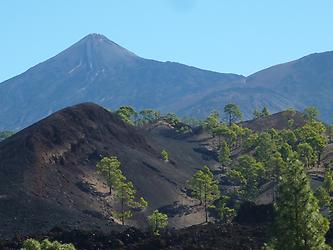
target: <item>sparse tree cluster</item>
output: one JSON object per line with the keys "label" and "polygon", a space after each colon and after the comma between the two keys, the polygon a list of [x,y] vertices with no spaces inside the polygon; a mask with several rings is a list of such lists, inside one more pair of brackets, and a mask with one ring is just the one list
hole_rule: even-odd
{"label": "sparse tree cluster", "polygon": [[115,192],[115,196],[120,206],[120,211],[114,212],[115,216],[120,219],[123,225],[125,224],[125,219],[131,218],[133,214],[133,209],[143,209],[148,206],[148,202],[142,197],[136,200],[136,190],[132,182],[127,180],[127,179],[123,174],[120,168],[121,165],[116,156],[112,156],[110,157],[103,157],[97,164],[97,171],[103,175],[106,180],[110,190],[110,195],[112,188]]}
{"label": "sparse tree cluster", "polygon": [[[188,118],[181,119],[174,113],[169,113],[162,115],[159,111],[151,109],[145,109],[139,112],[135,111],[131,106],[122,106],[114,112],[116,114],[127,124],[134,126],[144,126],[148,124],[152,124],[159,120],[163,120],[175,129],[175,132],[182,135],[192,132],[192,126],[200,126],[204,123],[200,120]],[[111,112],[113,110],[108,110]]]}
{"label": "sparse tree cluster", "polygon": [[262,107],[264,108],[260,111],[257,109],[256,108],[253,112],[253,117],[254,119],[258,119],[264,117],[266,117],[270,115],[270,113],[267,107]]}
{"label": "sparse tree cluster", "polygon": [[115,113],[126,123],[134,126],[140,126],[149,123],[151,123],[160,118],[161,118],[161,113],[158,111],[151,109],[145,109],[139,112],[135,111],[134,107],[128,106],[121,106]]}
{"label": "sparse tree cluster", "polygon": [[[221,165],[229,167],[227,175],[234,188],[234,195],[247,200],[255,200],[261,192],[261,187],[265,184],[272,187],[272,198],[276,205],[277,218],[275,237],[267,247],[267,249],[328,249],[324,237],[328,229],[328,221],[322,214],[319,209],[328,209],[330,220],[333,213],[333,203],[330,195],[333,191],[333,175],[330,171],[326,172],[324,183],[315,192],[311,189],[307,170],[322,166],[321,158],[327,142],[333,140],[333,126],[324,126],[318,119],[319,112],[313,107],[306,108],[304,112],[305,125],[296,128],[294,123],[295,111],[291,111],[293,119],[289,119],[287,128],[282,130],[269,129],[263,132],[255,132],[235,124],[234,121],[241,116],[233,115],[238,113],[233,105],[227,105],[225,111],[228,116],[228,125],[221,123],[217,112],[212,112],[205,122],[205,127],[212,135],[218,139],[218,144],[217,148],[219,161]],[[226,206],[226,198],[221,198],[216,209],[222,221],[227,222],[229,217],[233,216],[235,211]],[[255,118],[261,118],[270,115],[268,110],[265,106],[262,111],[254,111]],[[242,154],[235,159],[231,157],[232,151],[240,147]],[[328,164],[324,164],[327,170]],[[200,201],[200,192],[198,196]]]}

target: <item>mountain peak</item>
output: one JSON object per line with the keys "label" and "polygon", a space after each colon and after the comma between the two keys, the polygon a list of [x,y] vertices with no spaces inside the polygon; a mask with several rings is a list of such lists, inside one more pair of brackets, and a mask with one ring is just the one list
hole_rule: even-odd
{"label": "mountain peak", "polygon": [[86,38],[99,39],[107,39],[106,36],[102,35],[104,34],[95,33],[91,33],[87,35]]}
{"label": "mountain peak", "polygon": [[62,64],[66,64],[65,70],[72,73],[79,72],[79,69],[82,69],[90,71],[93,70],[102,70],[108,68],[112,68],[118,65],[131,64],[141,58],[132,52],[112,41],[102,34],[93,33],[87,35],[67,49],[60,53],[49,61],[53,63],[58,67],[59,61]]}
{"label": "mountain peak", "polygon": [[116,45],[120,47],[122,47],[112,41],[102,34],[95,33],[91,33],[87,35],[80,40],[80,41],[87,42],[97,42],[95,43],[101,42],[105,42],[110,43]]}
{"label": "mountain peak", "polygon": [[96,49],[97,47],[103,50],[104,52],[108,51],[110,53],[111,51],[119,56],[134,57],[138,57],[137,55],[116,43],[112,41],[105,36],[101,34],[95,33],[91,33],[86,36],[80,40],[77,44],[85,44],[91,48],[95,48]]}

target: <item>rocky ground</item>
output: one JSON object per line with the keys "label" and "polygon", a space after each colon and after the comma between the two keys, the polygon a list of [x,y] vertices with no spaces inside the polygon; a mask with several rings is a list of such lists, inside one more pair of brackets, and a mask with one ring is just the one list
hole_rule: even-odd
{"label": "rocky ground", "polygon": [[[122,249],[144,250],[167,249],[173,250],[180,249],[186,249],[190,250],[197,249],[260,249],[268,239],[267,233],[267,224],[261,224],[251,225],[233,223],[229,225],[209,224],[192,226],[186,229],[162,232],[161,236],[154,236],[134,228],[129,228],[121,233],[117,232],[106,234],[100,232],[74,231],[67,232],[56,228],[51,231],[46,235],[38,235],[30,236],[38,239],[48,238],[66,243],[71,241],[78,249],[83,250]],[[24,239],[17,237],[9,241],[4,241],[0,242],[0,249],[7,250],[19,249]]]}

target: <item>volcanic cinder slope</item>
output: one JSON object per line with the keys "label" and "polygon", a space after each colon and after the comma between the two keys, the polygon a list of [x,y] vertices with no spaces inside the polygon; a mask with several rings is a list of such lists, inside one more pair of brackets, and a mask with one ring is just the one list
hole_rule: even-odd
{"label": "volcanic cinder slope", "polygon": [[268,116],[241,122],[241,126],[249,128],[254,131],[258,132],[262,132],[269,129],[273,129],[280,130],[287,129],[291,127],[294,128],[298,128],[304,125],[305,123],[306,122],[302,113],[297,111],[291,110],[288,110],[276,113],[275,113]]}
{"label": "volcanic cinder slope", "polygon": [[[90,103],[86,103],[61,110],[33,125],[21,131],[0,143],[0,237],[6,237],[17,233],[21,234],[46,231],[55,226],[67,228],[110,230],[117,228],[112,220],[110,211],[114,209],[114,202],[110,199],[105,181],[96,171],[96,163],[101,157],[114,155],[118,157],[122,164],[123,172],[138,190],[138,194],[143,196],[149,201],[150,207],[144,213],[149,213],[154,209],[172,205],[176,202],[189,205],[192,201],[184,194],[184,185],[197,168],[201,168],[205,163],[211,166],[216,162],[204,159],[201,154],[194,151],[196,143],[164,137],[156,133],[149,132],[125,124],[121,119],[98,105]],[[171,226],[184,226],[200,222],[182,215],[171,220]],[[166,149],[170,155],[170,162],[164,162],[160,156],[161,149]],[[141,225],[143,216],[139,215],[133,223]]]}

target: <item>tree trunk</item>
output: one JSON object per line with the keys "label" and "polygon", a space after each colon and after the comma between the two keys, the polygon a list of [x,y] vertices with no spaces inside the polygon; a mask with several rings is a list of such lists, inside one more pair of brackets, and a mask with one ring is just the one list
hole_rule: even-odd
{"label": "tree trunk", "polygon": [[273,178],[273,183],[272,198],[273,205],[275,201],[275,196],[276,188],[275,184],[276,186],[275,178]]}
{"label": "tree trunk", "polygon": [[112,193],[112,189],[111,191],[112,185],[112,184],[110,180],[111,180],[111,174],[109,170],[108,175],[107,179],[108,177],[107,182],[107,183],[109,187],[109,195],[113,194]]}
{"label": "tree trunk", "polygon": [[157,234],[158,230],[159,227],[157,217],[156,219],[155,224],[155,231]]}
{"label": "tree trunk", "polygon": [[318,152],[318,162],[317,160],[318,169],[320,167],[321,159],[321,152]]}
{"label": "tree trunk", "polygon": [[122,225],[126,224],[125,223],[124,220],[124,197],[122,197],[121,200],[121,217]]}
{"label": "tree trunk", "polygon": [[295,220],[294,225],[295,223],[296,238],[299,239],[299,219],[298,208],[299,210],[298,201],[298,194],[296,193],[294,193],[294,200],[295,204],[294,202],[295,212]]}
{"label": "tree trunk", "polygon": [[205,222],[208,223],[208,214],[206,201],[205,203]]}
{"label": "tree trunk", "polygon": [[206,224],[208,222],[208,218],[207,203],[207,191],[205,186],[204,204],[205,212],[205,220]]}

